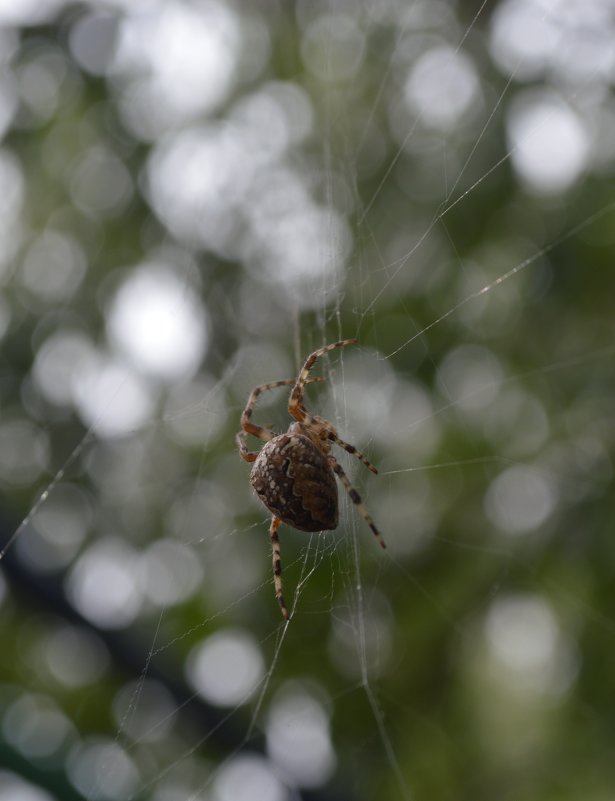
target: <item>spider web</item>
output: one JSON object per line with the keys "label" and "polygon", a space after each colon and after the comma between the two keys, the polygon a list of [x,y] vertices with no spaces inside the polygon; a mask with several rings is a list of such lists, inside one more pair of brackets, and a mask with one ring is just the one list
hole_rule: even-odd
{"label": "spider web", "polygon": [[[520,213],[522,241],[509,236],[507,249],[482,239],[482,250],[470,252],[463,228],[465,204],[479,203],[523,143],[492,152],[490,136],[527,60],[510,69],[506,84],[493,86],[480,126],[463,158],[448,166],[454,145],[442,136],[442,199],[434,213],[421,209],[419,219],[389,221],[379,210],[397,168],[425,135],[422,112],[407,121],[383,172],[365,195],[358,182],[371,131],[395,82],[414,21],[410,12],[399,27],[369,107],[363,110],[358,149],[352,148],[353,109],[331,87],[324,94],[324,132],[318,160],[323,173],[329,235],[315,247],[314,260],[333,267],[322,271],[314,307],[290,306],[282,330],[292,331],[294,364],[278,349],[259,359],[246,331],[237,358],[229,361],[200,399],[181,401],[159,419],[151,413],[145,434],[201,415],[218,421],[228,395],[234,396],[233,420],[252,385],[293,375],[309,351],[329,341],[357,335],[361,346],[336,353],[315,368],[327,378],[327,390],[310,386],[308,407],[334,422],[343,438],[365,450],[381,470],[374,478],[342,453],[340,458],[389,545],[384,556],[343,492],[340,531],[313,537],[281,530],[285,593],[294,617],[287,626],[271,616],[263,626],[261,610],[275,608],[267,550],[267,517],[254,511],[230,529],[217,511],[216,484],[227,493],[249,493],[247,476],[228,442],[222,447],[210,429],[191,479],[177,485],[186,513],[174,530],[204,560],[211,598],[188,608],[158,602],[135,628],[136,648],[103,633],[106,645],[137,678],[117,692],[111,726],[96,726],[73,745],[66,759],[79,798],[228,799],[333,797],[333,779],[341,781],[345,798],[411,798],[417,787],[432,796],[454,787],[462,774],[451,756],[456,747],[469,759],[476,783],[497,782],[489,772],[501,767],[516,781],[532,762],[525,748],[510,744],[516,733],[534,727],[528,748],[552,758],[558,744],[548,733],[555,721],[584,707],[600,722],[600,681],[583,694],[578,689],[581,664],[591,661],[596,634],[584,644],[579,631],[611,632],[614,626],[585,570],[575,569],[584,517],[601,512],[609,473],[606,447],[612,379],[612,321],[600,298],[581,298],[596,310],[591,326],[586,315],[567,330],[572,301],[565,291],[550,304],[550,287],[562,276],[581,297],[579,242],[599,248],[615,205],[608,188],[582,199],[561,220],[547,208],[543,227]],[[215,699],[215,689],[169,679],[177,669],[198,684],[201,643],[230,648],[228,659],[263,664],[241,695]],[[19,576],[17,546],[28,537],[50,498],[77,475],[99,433],[96,418],[14,531],[1,553]],[[452,52],[459,54],[484,36],[492,4],[483,2],[458,30]],[[348,187],[356,213],[356,256],[346,268],[338,208]],[[259,421],[285,426],[281,397],[258,408]],[[599,77],[594,70],[578,85],[561,90],[572,106]],[[542,303],[559,335],[537,341]],[[216,524],[195,534],[193,505]],[[153,493],[145,484],[135,488],[147,505]],[[575,739],[573,765],[587,764]],[[596,780],[596,793],[610,776],[607,764]],[[589,549],[600,533],[597,525],[586,530]],[[501,220],[484,221],[487,232],[502,229]],[[261,578],[247,582],[240,561]],[[469,727],[469,753],[457,738]],[[547,20],[552,12],[545,3],[538,18]],[[229,574],[230,593],[216,573]],[[383,20],[375,17],[366,27],[371,33]],[[534,798],[548,785],[536,779]],[[79,620],[74,609],[65,608],[67,620]],[[128,385],[119,381],[114,391],[121,396]],[[404,106],[402,87],[393,109]],[[446,251],[446,269],[437,265]]]}

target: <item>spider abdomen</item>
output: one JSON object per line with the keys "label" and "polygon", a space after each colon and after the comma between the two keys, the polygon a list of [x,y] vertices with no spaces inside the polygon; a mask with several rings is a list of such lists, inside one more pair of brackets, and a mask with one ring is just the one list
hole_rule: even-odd
{"label": "spider abdomen", "polygon": [[338,495],[334,474],[326,457],[307,436],[299,434],[283,434],[267,442],[263,447],[253,465],[250,477],[251,483],[262,502],[274,515],[292,527],[304,531],[334,530],[338,524]]}

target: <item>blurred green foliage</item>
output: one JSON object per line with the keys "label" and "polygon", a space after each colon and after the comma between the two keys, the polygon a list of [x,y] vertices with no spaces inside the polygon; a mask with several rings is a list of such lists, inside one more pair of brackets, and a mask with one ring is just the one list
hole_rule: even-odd
{"label": "blurred green foliage", "polygon": [[[613,644],[613,247],[615,227],[612,68],[613,19],[606,4],[502,2],[249,3],[179,2],[4,5],[2,42],[0,186],[0,484],[2,495],[0,710],[0,796],[33,799],[402,799],[609,800],[615,785],[611,663]],[[285,591],[295,616],[284,628],[273,594],[266,513],[253,497],[233,440],[248,393],[254,385],[295,375],[306,355],[324,343],[356,335],[361,345],[335,353],[316,368],[328,387],[310,386],[308,407],[330,420],[380,467],[378,478],[340,456],[388,542],[385,555],[345,497],[338,532],[312,536],[281,528]],[[283,391],[254,415],[282,432],[288,424]]]}

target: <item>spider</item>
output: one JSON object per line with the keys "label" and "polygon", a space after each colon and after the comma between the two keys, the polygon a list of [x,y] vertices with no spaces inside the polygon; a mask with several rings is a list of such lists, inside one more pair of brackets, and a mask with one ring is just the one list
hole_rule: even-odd
{"label": "spider", "polygon": [[[338,494],[334,474],[339,478],[349,496],[383,548],[385,543],[370,514],[340,465],[331,452],[332,442],[356,457],[375,474],[379,471],[353,446],[340,439],[334,427],[329,421],[309,413],[303,404],[305,384],[325,381],[321,378],[309,376],[310,371],[317,359],[336,348],[356,344],[358,340],[350,339],[328,344],[310,354],[296,379],[284,379],[260,385],[253,389],[241,416],[241,430],[236,437],[241,459],[253,464],[250,476],[251,483],[259,498],[272,514],[269,535],[271,543],[275,594],[283,616],[287,621],[290,616],[283,597],[281,561],[278,529],[282,522],[302,531],[334,530],[338,524]],[[277,435],[269,428],[250,421],[258,397],[262,392],[293,384],[287,411],[295,420],[285,434]],[[259,451],[249,451],[246,444],[248,433],[266,442]]]}

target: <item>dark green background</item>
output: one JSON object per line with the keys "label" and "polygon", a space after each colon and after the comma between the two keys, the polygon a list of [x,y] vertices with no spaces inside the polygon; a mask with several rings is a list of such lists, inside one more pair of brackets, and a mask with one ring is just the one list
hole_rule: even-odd
{"label": "dark green background", "polygon": [[[308,683],[327,697],[337,768],[329,783],[295,797],[331,799],[607,800],[615,788],[613,689],[615,641],[612,461],[615,375],[613,368],[615,199],[612,162],[595,164],[564,192],[546,195],[528,191],[513,167],[505,123],[516,98],[529,89],[554,91],[587,122],[592,149],[598,139],[597,117],[590,119],[583,100],[593,93],[595,114],[613,115],[612,87],[591,73],[576,84],[553,68],[510,76],[498,71],[489,53],[489,34],[498,2],[479,4],[432,3],[430,14],[418,14],[421,4],[377,4],[264,3],[232,5],[243,24],[256,20],[269,35],[270,53],[262,73],[242,76],[207,121],[224,121],[238,102],[272,80],[293,82],[304,90],[315,112],[311,134],[284,155],[322,208],[345,216],[353,235],[352,251],[322,295],[303,309],[246,260],[172,237],[150,208],[143,190],[145,163],[156,142],[137,141],[124,125],[108,80],[80,69],[67,46],[74,26],[101,4],[67,5],[41,22],[12,28],[16,48],[4,68],[6,80],[18,80],[25,66],[49,53],[65,61],[54,112],[44,119],[22,102],[2,146],[19,161],[25,184],[19,239],[0,288],[12,318],[0,346],[0,412],[3,424],[27,421],[49,442],[44,468],[34,480],[3,481],[2,539],[18,531],[1,564],[5,588],[0,617],[0,763],[62,801],[83,798],[65,772],[78,744],[93,737],[124,746],[140,772],[136,798],[163,800],[162,781],[175,776],[189,798],[214,798],[217,768],[244,751],[263,752],[266,715],[272,695],[290,679]],[[31,371],[40,346],[52,332],[76,328],[105,348],[105,307],[124,271],[169,245],[195,259],[202,302],[210,314],[209,347],[202,366],[206,395],[169,408],[173,386],[153,386],[153,412],[144,426],[115,441],[97,436],[70,407],[58,408],[38,395]],[[359,349],[333,354],[322,370],[340,390],[349,369],[363,390],[327,401],[322,389],[310,389],[312,409],[336,413],[342,435],[357,443],[382,470],[377,478],[343,458],[390,546],[382,554],[352,507],[344,499],[339,530],[319,538],[281,529],[286,596],[292,600],[302,571],[313,571],[298,595],[295,616],[285,632],[273,597],[265,511],[252,501],[247,468],[237,457],[233,435],[252,384],[287,377],[313,348],[342,337],[359,337]],[[181,498],[202,497],[202,531],[187,537],[206,577],[186,601],[163,610],[145,607],[129,629],[98,631],[71,606],[64,579],[78,555],[112,532],[139,552],[167,534],[167,512]],[[408,148],[392,135],[391,110],[403,108],[403,74],[431,44],[460,44],[478,74],[483,102],[451,132],[438,133],[408,115]],[[202,702],[185,683],[184,662],[203,637],[238,626],[259,642],[269,679],[262,701],[222,710]],[[531,599],[551,612],[571,677],[562,691],[550,690],[544,673],[526,687],[527,674],[495,660],[486,638],[486,620],[512,599]],[[79,553],[59,570],[38,569],[21,551],[45,505],[33,506],[51,481],[50,498],[67,486],[80,487],[90,501],[91,520]],[[86,254],[87,273],[75,294],[60,303],[45,303],[24,288],[20,272],[29,243],[50,224],[71,233]],[[352,79],[323,81],[306,69],[300,51],[310,20],[332,9],[353,18],[367,43],[363,63]],[[120,213],[92,218],[74,206],[68,186],[82,149],[99,144],[116,153],[134,181],[134,195]],[[548,482],[557,501],[544,523],[516,536],[500,531],[486,512],[486,499],[498,475],[516,465]],[[46,670],[42,652],[47,636],[67,623],[94,632],[110,660],[95,683],[70,690]],[[117,716],[117,694],[142,677],[159,680],[170,692],[177,715],[167,735],[157,742],[131,742]],[[466,414],[437,376],[448,355],[461,346],[478,346],[502,368],[493,403]],[[39,759],[23,752],[7,734],[12,704],[30,693],[56,705],[73,727],[57,750]],[[205,442],[182,447],[169,426],[169,418],[195,419],[216,412]],[[535,430],[511,397],[529,397],[543,410],[547,431],[535,447],[518,448],[517,436]],[[243,598],[227,598],[218,587],[248,566],[257,579]],[[418,386],[432,404],[423,422],[403,393]],[[379,384],[394,391],[394,409],[378,409]],[[260,420],[286,426],[282,400]],[[147,704],[147,695],[118,702],[127,716]],[[340,242],[315,241],[315,265]],[[135,478],[114,495],[108,479],[115,473]],[[340,648],[357,668],[344,671],[333,653]],[[561,21],[569,36],[587,31],[572,19]],[[244,347],[268,356],[247,366]],[[429,425],[438,429],[431,444],[419,443]],[[208,514],[208,500],[221,500],[225,511]],[[452,198],[446,194],[470,157]],[[282,366],[269,359],[272,351],[284,356]]]}

